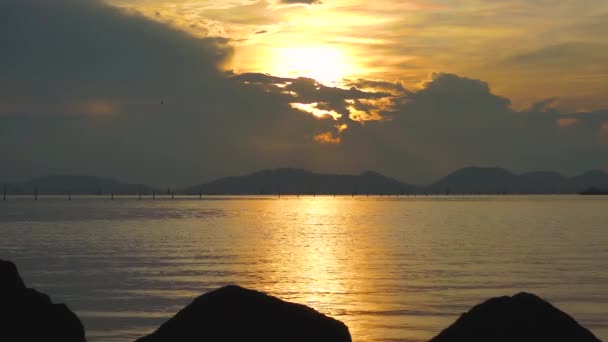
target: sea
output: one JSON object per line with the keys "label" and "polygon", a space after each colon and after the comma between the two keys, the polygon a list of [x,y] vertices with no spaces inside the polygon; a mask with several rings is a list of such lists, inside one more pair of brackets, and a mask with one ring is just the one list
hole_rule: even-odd
{"label": "sea", "polygon": [[535,293],[572,316],[602,340],[608,340],[608,196],[404,196],[396,197],[271,196],[150,198],[95,196],[42,196],[35,200],[30,196],[10,197],[0,203],[0,258],[15,261],[27,285],[49,294],[54,302],[66,303],[83,320],[89,341],[131,341],[151,332],[202,293],[233,283],[308,306],[347,323],[354,341],[427,341],[476,304],[495,296],[511,295],[524,291]]}

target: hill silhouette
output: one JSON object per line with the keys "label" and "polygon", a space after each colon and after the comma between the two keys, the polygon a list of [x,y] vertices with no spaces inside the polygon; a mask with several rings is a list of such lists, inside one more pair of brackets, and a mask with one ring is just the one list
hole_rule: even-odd
{"label": "hill silhouette", "polygon": [[354,193],[358,195],[371,194],[534,194],[576,194],[593,187],[604,189],[608,188],[608,173],[601,171],[590,171],[578,176],[569,178],[555,172],[532,172],[516,174],[502,168],[492,167],[466,167],[453,172],[434,183],[427,185],[415,185],[390,178],[373,171],[367,171],[357,175],[320,174],[305,170],[288,168],[271,170],[265,170],[242,176],[221,178],[217,180],[183,189],[182,193],[193,194],[300,194],[334,194],[349,195]]}
{"label": "hill silhouette", "polygon": [[264,170],[240,177],[226,177],[207,183],[186,188],[182,192],[189,194],[231,194],[235,195],[246,194],[380,194],[412,193],[417,191],[417,187],[382,175],[372,171],[367,171],[357,175],[322,174],[300,169],[286,168],[271,170]]}
{"label": "hill silhouette", "polygon": [[502,193],[507,185],[513,183],[516,177],[515,175],[505,169],[497,168],[468,167],[455,171],[433,184],[424,188],[425,192],[432,193]]}
{"label": "hill silhouette", "polygon": [[576,190],[574,191],[579,192],[589,188],[593,188],[608,189],[608,174],[600,170],[593,170],[584,173],[584,174],[574,177],[570,179],[571,184]]}
{"label": "hill silhouette", "polygon": [[[467,167],[455,171],[435,182],[427,185],[416,185],[388,177],[373,171],[367,171],[357,175],[315,173],[307,170],[292,168],[283,168],[258,171],[250,174],[220,178],[213,181],[183,188],[175,191],[176,194],[237,195],[271,194],[334,195],[360,195],[451,194],[574,194],[583,193],[589,189],[608,189],[608,173],[598,170],[589,171],[574,177],[566,177],[556,172],[531,172],[516,174],[505,169],[494,167]],[[114,179],[82,175],[52,175],[22,182],[7,184],[6,189],[8,194],[32,194],[37,189],[39,194],[107,194],[111,192],[118,194],[141,194],[162,193],[157,189],[149,185],[124,183]]]}
{"label": "hill silhouette", "polygon": [[443,193],[448,192],[453,193],[504,194],[570,194],[579,193],[584,190],[592,187],[603,188],[608,188],[608,173],[597,170],[587,172],[578,176],[568,178],[556,172],[531,172],[520,174],[515,174],[505,169],[497,168],[467,167],[456,171],[448,175],[437,182],[422,189],[429,193]]}

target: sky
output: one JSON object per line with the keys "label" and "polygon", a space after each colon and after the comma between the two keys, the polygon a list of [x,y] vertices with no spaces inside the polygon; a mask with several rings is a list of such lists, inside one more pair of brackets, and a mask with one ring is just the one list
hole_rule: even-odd
{"label": "sky", "polygon": [[213,0],[5,0],[0,3],[0,151],[0,182],[58,173],[91,174],[156,185],[183,186],[266,168],[297,167],[321,172],[356,173],[371,169],[410,183],[429,183],[455,169],[471,165],[504,167],[517,172],[551,170],[573,175],[591,169],[608,170],[608,95],[608,2],[601,0],[566,1],[532,0],[416,0],[412,1],[306,0]]}

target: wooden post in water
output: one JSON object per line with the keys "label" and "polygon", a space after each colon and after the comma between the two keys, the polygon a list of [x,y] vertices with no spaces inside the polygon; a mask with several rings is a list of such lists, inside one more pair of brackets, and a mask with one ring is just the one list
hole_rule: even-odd
{"label": "wooden post in water", "polygon": [[171,199],[174,199],[174,193],[172,190],[171,195]]}
{"label": "wooden post in water", "polygon": [[34,198],[37,202],[38,198],[38,187],[36,186],[34,190]]}
{"label": "wooden post in water", "polygon": [[7,188],[5,184],[3,187],[3,201],[6,201]]}
{"label": "wooden post in water", "polygon": [[111,200],[114,200],[114,192],[111,192]]}
{"label": "wooden post in water", "polygon": [[199,191],[199,200],[203,199],[202,198],[202,192]]}
{"label": "wooden post in water", "polygon": [[71,201],[71,192],[68,192],[68,201]]}

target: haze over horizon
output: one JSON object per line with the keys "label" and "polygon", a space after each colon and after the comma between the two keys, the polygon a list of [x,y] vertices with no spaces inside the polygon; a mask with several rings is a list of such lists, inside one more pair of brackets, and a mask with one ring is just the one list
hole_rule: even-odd
{"label": "haze over horizon", "polygon": [[52,173],[84,173],[152,184],[186,185],[270,168],[293,167],[323,172],[355,174],[372,169],[391,177],[424,184],[468,165],[504,167],[515,172],[550,170],[571,176],[593,169],[608,170],[608,70],[607,65],[608,2],[594,0],[583,3],[518,0],[512,1],[405,1],[383,0],[372,4],[357,0],[275,1],[65,0],[6,0],[0,6],[0,41],[4,42],[0,62],[0,180],[25,179]]}

